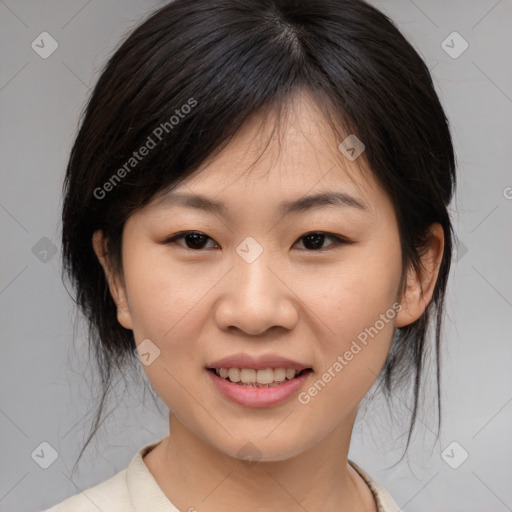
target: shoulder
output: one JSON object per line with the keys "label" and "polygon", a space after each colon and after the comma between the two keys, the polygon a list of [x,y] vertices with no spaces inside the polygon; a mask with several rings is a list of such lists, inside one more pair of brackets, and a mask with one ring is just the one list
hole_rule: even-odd
{"label": "shoulder", "polygon": [[177,508],[170,502],[159,487],[143,460],[144,456],[162,441],[160,440],[144,447],[136,453],[127,467],[105,480],[80,492],[41,512],[99,512],[136,512],[145,511],[149,509],[153,512],[180,512]]}
{"label": "shoulder", "polygon": [[401,510],[389,493],[382,485],[377,482],[367,473],[353,461],[349,460],[349,462],[354,469],[359,473],[373,493],[377,506],[377,512],[400,512]]}
{"label": "shoulder", "polygon": [[101,510],[107,512],[130,512],[133,510],[127,486],[127,481],[126,476],[127,470],[126,468],[111,477],[81,492],[69,497],[50,508],[41,512],[89,512]]}

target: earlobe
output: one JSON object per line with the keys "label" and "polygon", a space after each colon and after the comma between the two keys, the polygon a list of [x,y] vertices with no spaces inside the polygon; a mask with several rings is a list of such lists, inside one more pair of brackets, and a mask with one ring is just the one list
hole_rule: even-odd
{"label": "earlobe", "polygon": [[120,324],[127,329],[132,329],[132,321],[128,305],[126,290],[121,276],[113,273],[109,265],[107,259],[107,241],[100,229],[93,233],[92,242],[94,251],[104,271],[109,288],[110,293],[117,307],[117,319]]}
{"label": "earlobe", "polygon": [[421,256],[421,269],[418,271],[412,267],[408,269],[406,280],[405,289],[400,302],[403,307],[397,315],[396,326],[398,328],[407,326],[419,319],[431,301],[439,273],[444,251],[444,232],[442,227],[439,223],[431,224],[429,229],[430,233],[426,247]]}

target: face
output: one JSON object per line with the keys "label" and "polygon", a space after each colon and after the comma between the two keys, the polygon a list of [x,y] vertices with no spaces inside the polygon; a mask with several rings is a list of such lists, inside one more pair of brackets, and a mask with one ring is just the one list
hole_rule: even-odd
{"label": "face", "polygon": [[[407,314],[399,304],[402,269],[398,227],[392,203],[365,166],[362,157],[351,163],[338,149],[339,142],[306,96],[295,103],[283,129],[262,154],[270,132],[258,117],[247,123],[224,150],[174,189],[130,217],[124,226],[122,247],[123,273],[110,282],[121,325],[132,330],[148,364],[143,365],[148,378],[177,421],[195,435],[225,454],[237,457],[248,442],[255,446],[261,460],[284,460],[311,448],[353,421],[357,407],[383,367],[396,327],[407,322]],[[306,369],[300,376],[268,388],[250,387],[228,382],[208,369],[214,366],[246,368],[241,379],[273,377],[275,382],[282,378],[282,371],[252,372],[263,368]],[[199,197],[220,203],[223,207],[205,209]],[[320,194],[339,194],[329,200],[311,199]],[[233,356],[239,359],[221,364],[214,363]],[[193,200],[178,199],[177,194],[190,196]],[[227,373],[237,380],[236,369]]]}

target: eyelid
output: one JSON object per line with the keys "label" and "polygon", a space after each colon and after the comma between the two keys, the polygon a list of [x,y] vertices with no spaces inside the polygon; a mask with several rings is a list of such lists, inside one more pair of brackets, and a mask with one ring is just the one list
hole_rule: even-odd
{"label": "eyelid", "polygon": [[311,235],[315,234],[319,234],[334,238],[345,243],[353,243],[352,241],[342,235],[337,234],[326,231],[318,230],[314,230],[309,232],[305,233],[299,237],[299,239]]}

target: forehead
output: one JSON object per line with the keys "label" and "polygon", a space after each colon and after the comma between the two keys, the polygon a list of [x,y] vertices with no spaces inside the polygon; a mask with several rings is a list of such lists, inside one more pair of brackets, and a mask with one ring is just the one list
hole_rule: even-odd
{"label": "forehead", "polygon": [[[352,162],[337,147],[348,134],[340,129],[337,133],[326,120],[312,97],[306,94],[301,94],[292,98],[277,115],[275,111],[261,111],[248,120],[222,150],[208,159],[193,173],[172,189],[170,195],[180,193],[196,194],[225,201],[254,196],[281,203],[303,196],[330,190],[340,191],[362,203],[366,203],[370,210],[378,197],[383,194],[362,155]],[[169,192],[164,192],[159,198],[168,204]]]}

